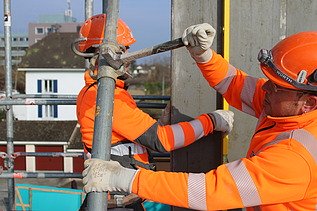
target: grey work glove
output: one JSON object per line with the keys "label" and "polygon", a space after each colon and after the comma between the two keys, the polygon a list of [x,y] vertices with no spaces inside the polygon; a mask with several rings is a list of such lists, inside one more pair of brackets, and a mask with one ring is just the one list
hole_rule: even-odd
{"label": "grey work glove", "polygon": [[205,63],[209,61],[212,57],[212,52],[211,47],[216,34],[216,30],[209,24],[207,23],[203,23],[201,24],[193,25],[185,29],[185,30],[182,36],[182,41],[189,51],[192,57],[196,62],[201,63]]}
{"label": "grey work glove", "polygon": [[226,133],[230,133],[233,127],[234,118],[234,114],[232,111],[226,110],[217,110],[210,113],[209,114],[211,117],[214,124],[214,130],[219,131]]}
{"label": "grey work glove", "polygon": [[90,192],[117,191],[122,192],[131,193],[132,183],[135,174],[137,170],[125,168],[120,165],[117,161],[106,161],[99,159],[94,158],[86,160],[84,164],[85,168],[82,173],[83,177],[84,190],[86,193]]}

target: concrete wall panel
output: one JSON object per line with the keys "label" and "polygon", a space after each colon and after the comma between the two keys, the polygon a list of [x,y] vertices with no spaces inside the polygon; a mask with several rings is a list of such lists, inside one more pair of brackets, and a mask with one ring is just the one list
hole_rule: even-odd
{"label": "concrete wall panel", "polygon": [[[301,0],[297,1],[291,0],[235,0],[230,2],[230,63],[236,67],[243,70],[252,76],[263,77],[257,58],[257,54],[261,48],[270,49],[280,40],[289,35],[300,31],[313,30],[317,30],[317,1],[309,0]],[[191,116],[195,116],[201,113],[213,111],[216,107],[216,93],[210,89],[208,85],[201,75],[185,48],[176,50],[172,54],[172,104],[179,108],[183,112]],[[211,0],[172,0],[172,38],[180,37],[184,29],[193,24],[207,22],[217,28],[217,3],[221,1]],[[235,120],[234,129],[229,138],[229,160],[232,161],[244,156],[248,148],[250,139],[255,127],[256,119],[245,114],[230,107],[235,113]],[[216,49],[217,43],[214,43],[213,48]],[[217,31],[218,36],[222,35]]]}

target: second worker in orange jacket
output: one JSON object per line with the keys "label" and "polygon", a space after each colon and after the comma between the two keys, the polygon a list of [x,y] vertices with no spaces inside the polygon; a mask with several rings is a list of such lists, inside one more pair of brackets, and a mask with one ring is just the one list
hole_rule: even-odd
{"label": "second worker in orange jacket", "polygon": [[286,211],[290,210],[305,211],[312,211],[317,209],[317,32],[313,31],[294,34],[277,43],[271,50],[261,50],[258,57],[262,71],[268,79],[253,77],[234,67],[210,48],[215,36],[215,30],[209,24],[205,23],[192,26],[186,29],[183,35],[183,41],[209,84],[226,98],[229,104],[248,114],[259,119],[249,147],[246,157],[223,165],[206,173],[189,173],[155,172],[141,169],[137,171],[125,169],[113,161],[104,161],[96,159],[87,160],[85,164],[86,168],[83,173],[84,191],[90,191],[123,190],[130,191],[150,200],[183,207],[200,210],[220,210],[247,207],[247,210],[276,211]]}

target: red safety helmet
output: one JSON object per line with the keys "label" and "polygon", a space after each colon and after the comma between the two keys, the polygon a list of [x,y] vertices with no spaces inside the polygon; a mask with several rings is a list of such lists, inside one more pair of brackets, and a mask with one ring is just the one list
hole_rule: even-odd
{"label": "red safety helmet", "polygon": [[[81,42],[79,42],[78,47],[81,52],[84,52],[89,48],[102,43],[104,38],[104,30],[106,18],[106,14],[99,14],[94,16],[93,16],[86,20],[80,29],[80,36],[81,38],[85,38],[85,40]],[[125,46],[129,46],[135,42],[137,41],[133,38],[132,32],[126,23],[120,19],[118,19],[117,28],[117,40],[118,44]]]}
{"label": "red safety helmet", "polygon": [[258,59],[261,62],[260,66],[264,74],[272,81],[276,84],[283,87],[293,89],[307,91],[317,92],[317,31],[310,31],[306,32],[301,32],[290,36],[277,43],[270,51],[263,49],[259,52]]}

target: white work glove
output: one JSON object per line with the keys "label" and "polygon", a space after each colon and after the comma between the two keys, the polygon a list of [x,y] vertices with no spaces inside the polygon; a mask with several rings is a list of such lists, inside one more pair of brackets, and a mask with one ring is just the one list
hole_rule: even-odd
{"label": "white work glove", "polygon": [[233,127],[234,118],[234,114],[232,111],[226,110],[217,110],[210,113],[209,114],[211,117],[214,124],[214,130],[219,131],[226,133],[230,133]]}
{"label": "white work glove", "polygon": [[189,51],[192,57],[196,62],[201,63],[205,63],[209,61],[212,57],[212,52],[211,48],[213,41],[215,37],[216,31],[210,24],[206,23],[202,23],[202,24],[193,25],[187,28],[184,32],[182,36],[182,41]]}
{"label": "white work glove", "polygon": [[84,164],[85,168],[82,173],[83,177],[84,190],[86,193],[94,191],[94,192],[113,191],[117,191],[122,192],[131,193],[132,183],[135,174],[137,170],[125,168],[120,165],[117,161],[106,161],[99,159],[94,158],[86,160]]}

